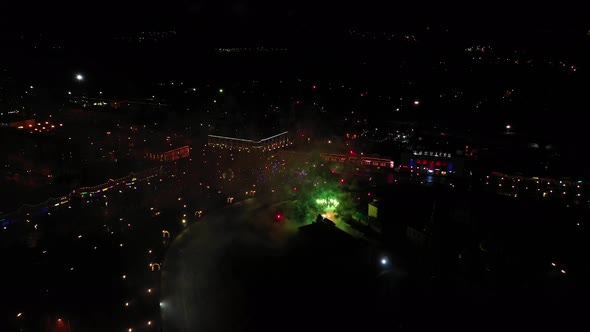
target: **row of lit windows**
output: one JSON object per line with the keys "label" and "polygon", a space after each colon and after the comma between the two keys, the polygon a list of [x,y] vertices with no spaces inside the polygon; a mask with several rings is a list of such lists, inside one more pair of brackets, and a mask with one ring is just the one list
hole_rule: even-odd
{"label": "row of lit windows", "polygon": [[427,156],[440,157],[451,158],[451,154],[449,153],[436,152],[428,151],[413,151],[413,154],[416,155],[422,155]]}

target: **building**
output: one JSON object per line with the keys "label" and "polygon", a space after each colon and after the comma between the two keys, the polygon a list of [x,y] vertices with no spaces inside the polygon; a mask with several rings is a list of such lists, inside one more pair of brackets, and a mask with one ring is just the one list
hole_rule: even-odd
{"label": "building", "polygon": [[455,154],[444,152],[437,152],[429,151],[415,150],[402,153],[401,158],[400,170],[409,171],[417,175],[422,175],[453,176],[462,176],[464,169],[464,157]]}
{"label": "building", "polygon": [[374,156],[359,156],[355,154],[351,153],[350,155],[342,154],[324,153],[320,153],[320,157],[327,162],[331,162],[346,163],[363,167],[377,169],[394,169],[394,162],[389,158],[385,158]]}
{"label": "building", "polygon": [[171,150],[164,152],[148,152],[145,154],[145,158],[151,160],[156,161],[160,161],[165,162],[178,160],[184,158],[189,157],[190,153],[190,148],[188,145],[182,147]]}
{"label": "building", "polygon": [[264,152],[271,151],[292,145],[293,143],[287,131],[286,131],[279,134],[259,140],[245,139],[214,135],[208,135],[208,146],[216,148],[233,150],[251,152],[257,151]]}
{"label": "building", "polygon": [[378,219],[379,202],[377,200],[373,200],[373,202],[370,202],[368,205],[368,215],[371,219],[372,218]]}
{"label": "building", "polygon": [[432,235],[427,233],[424,231],[419,230],[410,226],[407,226],[406,231],[406,237],[410,242],[419,247],[424,248],[428,248],[431,246],[432,242]]}
{"label": "building", "polygon": [[299,232],[305,237],[310,239],[319,247],[328,249],[333,252],[335,248],[345,248],[349,250],[362,244],[361,240],[357,239],[335,226],[333,222],[325,218],[321,218],[321,219],[307,225],[299,227]]}

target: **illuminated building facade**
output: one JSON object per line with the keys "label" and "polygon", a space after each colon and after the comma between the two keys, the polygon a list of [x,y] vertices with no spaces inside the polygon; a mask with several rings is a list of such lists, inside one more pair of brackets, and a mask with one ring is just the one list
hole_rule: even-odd
{"label": "illuminated building facade", "polygon": [[266,138],[257,141],[253,140],[214,135],[208,135],[208,145],[211,147],[233,150],[249,152],[259,151],[264,152],[271,151],[288,146],[293,144],[287,132],[285,132]]}
{"label": "illuminated building facade", "polygon": [[327,162],[332,162],[347,163],[356,164],[361,166],[375,168],[379,169],[384,168],[394,168],[394,164],[393,160],[386,158],[377,157],[369,156],[361,156],[360,158],[355,154],[348,155],[344,154],[320,153],[320,157]]}
{"label": "illuminated building facade", "polygon": [[417,175],[436,175],[440,176],[459,175],[463,175],[463,159],[462,157],[445,152],[421,151],[415,150],[411,152],[403,153],[400,170],[408,170]]}
{"label": "illuminated building facade", "polygon": [[184,158],[189,157],[190,153],[190,148],[188,145],[176,149],[170,150],[165,152],[157,153],[150,152],[146,153],[145,158],[150,160],[166,162],[178,160]]}

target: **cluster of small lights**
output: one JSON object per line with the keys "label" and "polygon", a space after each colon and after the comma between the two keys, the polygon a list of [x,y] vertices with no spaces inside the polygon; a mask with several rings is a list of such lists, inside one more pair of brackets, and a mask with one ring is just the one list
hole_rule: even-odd
{"label": "cluster of small lights", "polygon": [[[85,202],[89,203],[94,202],[91,197],[99,198],[99,197],[107,199],[107,195],[102,193],[118,186],[122,186],[127,188],[129,183],[138,183],[145,180],[150,177],[150,172],[147,172],[140,175],[133,175],[126,178],[115,180],[111,180],[101,185],[93,187],[88,187],[75,190],[70,194],[59,199],[52,199],[52,202],[57,200],[57,204],[51,203],[51,206],[55,205],[56,207],[68,203],[70,196],[85,196],[90,198],[90,200]],[[160,270],[160,263],[149,263],[153,271]],[[73,238],[84,241],[85,239],[85,234],[75,234]],[[166,230],[162,230],[163,238],[170,238],[170,233]],[[144,290],[148,294],[153,294],[157,292],[152,288],[148,288]],[[149,320],[144,323],[144,326],[151,326],[155,325],[154,321]],[[186,223],[187,221],[187,213],[183,213],[181,222]],[[133,302],[131,301],[127,301],[123,303],[124,307],[130,307]],[[129,276],[126,274],[121,274],[121,279],[128,280]],[[148,254],[152,254],[154,250],[150,249],[146,249]],[[70,271],[74,271],[76,267],[72,266],[68,266]],[[198,210],[195,214],[201,216],[202,211]],[[17,317],[21,317],[24,313],[16,313]],[[126,330],[136,330],[136,327],[130,327]],[[123,247],[124,243],[119,243],[119,247]],[[123,222],[124,218],[119,218],[119,221]],[[179,197],[178,200],[181,201],[183,197]],[[97,246],[93,246],[94,250],[98,248]],[[43,254],[48,253],[44,249]],[[181,205],[186,208],[186,204]],[[153,207],[149,210],[154,211]],[[110,232],[111,236],[113,233],[111,230]],[[182,173],[186,175],[186,171]],[[171,178],[175,178],[172,174]],[[30,222],[28,218],[26,222]]]}
{"label": "cluster of small lights", "polygon": [[63,123],[56,124],[48,121],[40,122],[35,122],[35,120],[26,120],[16,124],[16,128],[19,130],[26,130],[30,133],[40,133],[49,132],[54,130],[58,127],[63,127]]}
{"label": "cluster of small lights", "polygon": [[[551,199],[549,198],[565,197],[567,199],[573,197],[580,197],[583,195],[582,190],[584,190],[584,183],[581,181],[561,180],[551,179],[540,179],[536,177],[531,177],[515,176],[493,172],[491,177],[490,175],[486,176],[484,184],[486,185],[490,185],[492,181],[497,181],[497,187],[514,189],[514,191],[524,190],[525,194],[527,192],[535,193],[542,198]],[[517,198],[519,193],[508,193],[508,195]],[[577,204],[581,203],[578,198],[573,201]],[[561,195],[551,195],[555,193]]]}

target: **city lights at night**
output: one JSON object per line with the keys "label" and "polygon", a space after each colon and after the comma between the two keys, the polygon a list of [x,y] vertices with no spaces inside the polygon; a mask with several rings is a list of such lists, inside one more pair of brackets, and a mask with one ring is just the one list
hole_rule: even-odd
{"label": "city lights at night", "polygon": [[483,3],[353,3],[221,1],[148,4],[106,1],[71,4],[11,1],[0,10],[0,242],[3,249],[1,332],[154,331],[411,331],[497,329],[576,331],[588,325],[582,312],[590,282],[590,261],[586,258],[590,210],[590,165],[585,147],[588,69],[590,65],[590,29],[583,4]]}

